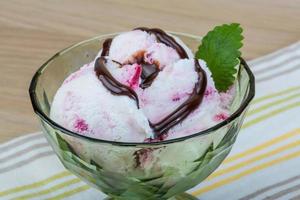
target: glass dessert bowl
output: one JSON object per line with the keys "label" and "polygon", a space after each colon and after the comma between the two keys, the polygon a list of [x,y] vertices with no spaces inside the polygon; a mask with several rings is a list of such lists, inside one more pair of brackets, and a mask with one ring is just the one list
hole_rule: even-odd
{"label": "glass dessert bowl", "polygon": [[[54,96],[66,77],[77,70],[85,64],[95,59],[104,41],[108,38],[116,36],[118,34],[109,34],[100,36],[81,42],[61,51],[48,60],[36,73],[32,80],[29,91],[33,107],[40,120],[44,134],[57,155],[65,167],[90,185],[100,190],[113,199],[121,200],[136,199],[145,199],[149,200],[162,199],[197,199],[183,192],[200,183],[217,168],[229,153],[235,141],[250,102],[254,96],[254,77],[245,61],[241,58],[235,86],[235,95],[230,110],[232,114],[225,120],[206,130],[182,137],[158,142],[144,143],[118,142],[92,138],[66,129],[50,119],[50,110]],[[196,52],[198,44],[202,41],[200,37],[179,33],[169,33],[178,37],[191,49]]]}

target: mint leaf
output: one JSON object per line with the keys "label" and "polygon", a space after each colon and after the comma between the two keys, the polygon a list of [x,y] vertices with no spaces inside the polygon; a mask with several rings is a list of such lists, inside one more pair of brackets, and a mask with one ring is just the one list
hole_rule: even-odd
{"label": "mint leaf", "polygon": [[241,52],[239,50],[242,46],[242,39],[243,41],[242,31],[243,31],[239,24],[235,23],[230,24],[225,24],[220,26],[216,26],[212,31],[208,32],[206,36],[202,40],[202,44],[198,47],[198,51],[196,53],[196,58],[203,59],[206,63],[212,74],[216,89],[220,92],[227,91],[230,86],[234,83],[235,79],[234,75],[238,70],[234,67],[239,64],[239,57],[241,56]]}

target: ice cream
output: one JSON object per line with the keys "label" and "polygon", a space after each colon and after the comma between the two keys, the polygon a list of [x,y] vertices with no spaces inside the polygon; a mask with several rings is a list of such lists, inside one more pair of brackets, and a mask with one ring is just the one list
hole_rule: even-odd
{"label": "ice cream", "polygon": [[230,114],[229,110],[235,91],[231,89],[224,93],[219,93],[216,89],[209,70],[203,60],[195,59],[191,51],[180,39],[166,33],[159,29],[138,28],[131,31],[122,33],[114,38],[105,41],[102,48],[94,61],[85,65],[65,79],[62,85],[58,90],[52,103],[50,116],[57,123],[70,130],[89,137],[113,141],[132,142],[147,142],[172,139],[189,135],[206,129],[228,118]]}

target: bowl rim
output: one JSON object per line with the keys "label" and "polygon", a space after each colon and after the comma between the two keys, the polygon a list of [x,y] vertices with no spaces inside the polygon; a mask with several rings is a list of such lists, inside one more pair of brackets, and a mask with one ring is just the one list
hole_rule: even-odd
{"label": "bowl rim", "polygon": [[[105,34],[101,35],[79,42],[68,47],[60,51],[55,54],[43,64],[39,68],[35,73],[30,83],[29,89],[29,93],[33,109],[36,114],[43,120],[51,126],[63,133],[68,135],[74,137],[92,142],[97,142],[110,144],[120,146],[152,146],[179,142],[193,138],[199,136],[205,135],[217,130],[222,127],[225,126],[240,116],[243,112],[248,106],[254,97],[255,93],[255,78],[250,68],[246,62],[242,57],[239,58],[241,63],[246,71],[249,77],[249,91],[247,96],[242,103],[239,108],[234,111],[228,118],[213,126],[207,129],[182,137],[166,140],[155,142],[131,142],[113,141],[96,138],[89,137],[72,131],[67,129],[55,122],[43,112],[38,103],[38,99],[36,93],[36,88],[39,78],[43,71],[51,61],[65,52],[73,48],[83,44],[94,40],[117,35],[122,32],[117,32],[115,33]],[[167,31],[168,33],[173,34],[179,36],[183,36],[201,40],[202,37],[186,33]]]}

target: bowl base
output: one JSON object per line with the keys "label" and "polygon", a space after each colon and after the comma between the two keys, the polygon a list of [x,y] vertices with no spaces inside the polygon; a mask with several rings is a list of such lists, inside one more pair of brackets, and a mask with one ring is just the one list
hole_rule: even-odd
{"label": "bowl base", "polygon": [[[181,193],[183,194],[179,194],[167,200],[199,200],[199,199],[187,193]],[[114,200],[114,198],[108,197],[103,200]]]}
{"label": "bowl base", "polygon": [[179,194],[167,200],[197,200],[199,199],[187,193],[181,193],[183,194]]}

